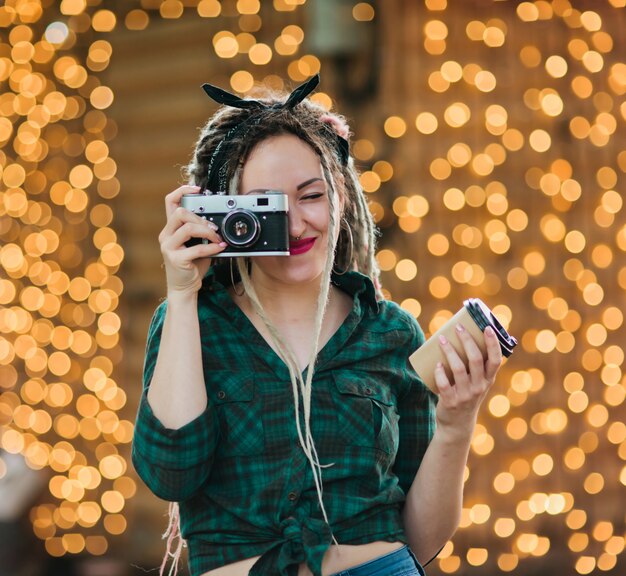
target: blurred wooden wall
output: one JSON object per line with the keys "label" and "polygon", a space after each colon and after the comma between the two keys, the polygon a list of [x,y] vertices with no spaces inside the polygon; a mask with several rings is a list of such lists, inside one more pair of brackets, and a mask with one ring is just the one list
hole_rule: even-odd
{"label": "blurred wooden wall", "polygon": [[[215,107],[204,95],[200,85],[209,78],[219,78],[226,87],[228,76],[206,68],[212,22],[196,17],[179,19],[175,24],[155,17],[145,31],[130,31],[120,28],[111,39],[114,54],[107,81],[115,93],[115,102],[111,109],[111,116],[118,125],[118,134],[110,149],[117,162],[121,191],[115,202],[115,222],[125,253],[125,259],[121,273],[125,281],[121,309],[124,327],[124,360],[120,377],[128,396],[129,416],[137,409],[142,383],[142,365],[148,327],[153,312],[165,295],[165,278],[157,236],[165,223],[164,196],[183,183],[181,169],[189,160],[199,128]],[[166,527],[167,503],[160,501],[138,479],[138,494],[129,504],[129,525],[142,528],[130,531],[129,538],[132,549],[137,552],[136,561],[148,569],[159,563],[165,547],[159,537]],[[222,63],[215,57],[215,65]]]}

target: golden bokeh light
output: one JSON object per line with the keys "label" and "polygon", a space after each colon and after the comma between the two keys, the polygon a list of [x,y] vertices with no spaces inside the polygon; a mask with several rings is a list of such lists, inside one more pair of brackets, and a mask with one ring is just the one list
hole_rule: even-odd
{"label": "golden bokeh light", "polygon": [[385,133],[392,138],[399,138],[405,134],[406,130],[406,123],[401,117],[395,116],[391,116],[385,121],[384,126]]}
{"label": "golden bokeh light", "polygon": [[429,112],[422,112],[416,117],[415,124],[418,131],[424,134],[431,134],[437,130],[438,124],[437,118],[433,114]]}
{"label": "golden bokeh light", "polygon": [[[10,339],[0,338],[0,378],[5,391],[0,397],[0,415],[12,414],[12,418],[2,421],[1,448],[9,453],[22,453],[27,465],[36,470],[48,468],[55,473],[47,485],[55,503],[38,506],[43,515],[33,516],[33,529],[51,555],[80,554],[104,555],[109,545],[99,507],[87,499],[103,482],[97,467],[101,464],[110,490],[126,469],[126,460],[114,461],[98,454],[94,443],[104,434],[112,445],[128,445],[132,437],[132,425],[115,414],[127,400],[112,378],[113,358],[119,358],[121,347],[110,339],[120,331],[119,316],[115,313],[122,284],[115,274],[124,256],[111,227],[114,211],[105,203],[119,191],[114,160],[109,157],[109,142],[115,135],[114,123],[102,112],[112,105],[115,94],[96,77],[110,65],[113,49],[110,42],[91,33],[112,33],[120,20],[130,29],[140,30],[147,26],[148,14],[136,9],[125,16],[102,7],[94,8],[79,0],[65,0],[60,3],[60,13],[71,18],[69,27],[63,22],[38,21],[48,15],[37,2],[22,2],[16,16],[23,22],[12,27],[10,58],[1,58],[0,75],[12,80],[0,103],[1,179],[5,187],[0,194],[1,233],[6,240],[0,249],[0,263],[8,276],[0,284],[0,299],[5,307],[0,314],[0,331]],[[98,397],[84,394],[82,373],[104,368],[105,387],[92,383]],[[90,38],[81,57],[70,51],[78,33]],[[31,43],[33,33],[41,23],[46,42]],[[81,243],[90,234],[95,244]],[[14,3],[0,8],[4,15]],[[127,486],[124,491],[131,497],[135,492]],[[117,514],[122,508],[112,503]]]}
{"label": "golden bokeh light", "polygon": [[[566,574],[622,573],[624,569],[624,513],[600,502],[617,499],[626,484],[626,427],[621,416],[626,398],[623,293],[626,288],[626,228],[623,197],[626,154],[620,147],[626,116],[626,64],[623,57],[623,0],[583,6],[567,0],[489,3],[464,13],[445,0],[411,4],[413,44],[389,43],[390,58],[417,51],[421,64],[400,80],[389,65],[385,70],[390,97],[354,123],[360,136],[350,144],[380,232],[376,255],[386,293],[421,322],[427,336],[449,319],[463,298],[481,296],[521,341],[482,407],[465,476],[467,500],[458,536],[448,543],[432,566],[433,573],[460,574],[471,571],[512,574],[528,572],[554,556]],[[128,502],[139,490],[131,475],[127,450],[134,426],[122,411],[137,399],[116,381],[124,328],[123,287],[119,275],[127,247],[116,232],[117,202],[124,193],[110,145],[117,132],[113,119],[123,96],[107,85],[105,71],[118,64],[115,37],[120,32],[138,34],[160,18],[168,26],[189,16],[207,24],[206,43],[226,86],[244,96],[264,81],[281,90],[333,65],[331,57],[311,52],[305,0],[148,1],[116,6],[82,0],[61,0],[56,11],[35,0],[6,2],[0,9],[6,47],[0,53],[0,78],[6,88],[0,96],[0,392],[1,449],[10,454],[22,454],[30,468],[49,471],[48,498],[30,511],[33,530],[50,556],[109,554],[112,542],[129,534]],[[361,30],[389,19],[386,3],[352,2],[347,17]],[[344,79],[336,78],[312,98],[330,111]],[[343,112],[354,114],[344,95]],[[0,480],[6,472],[0,457]]]}
{"label": "golden bokeh light", "polygon": [[[414,123],[420,135],[440,134],[440,146],[421,150],[420,161],[431,180],[438,184],[431,195],[423,194],[429,201],[429,215],[436,214],[440,221],[433,227],[424,216],[418,231],[431,258],[431,270],[415,275],[428,298],[446,301],[463,286],[477,286],[488,296],[489,266],[474,264],[468,254],[453,251],[484,249],[496,255],[515,253],[515,258],[497,284],[529,296],[523,305],[509,307],[508,321],[514,326],[527,314],[537,320],[520,334],[524,353],[547,358],[577,356],[563,380],[565,397],[561,406],[549,405],[528,415],[527,406],[544,386],[553,369],[517,371],[490,398],[486,407],[491,419],[500,420],[510,443],[520,443],[542,437],[570,438],[571,444],[560,454],[535,443],[535,453],[492,475],[495,493],[518,499],[510,519],[492,520],[495,534],[511,544],[493,555],[484,548],[445,547],[437,567],[445,574],[461,573],[464,566],[494,566],[504,573],[516,573],[527,557],[547,557],[558,544],[558,527],[546,536],[538,530],[519,530],[540,515],[550,515],[582,535],[570,541],[572,571],[580,574],[615,569],[624,538],[610,551],[590,544],[608,542],[624,518],[603,519],[586,529],[585,498],[614,491],[603,472],[588,470],[570,492],[555,494],[539,490],[523,501],[518,483],[530,481],[544,487],[561,467],[577,473],[589,466],[590,456],[600,448],[602,435],[576,434],[573,429],[610,430],[604,441],[623,446],[625,433],[613,410],[624,403],[623,347],[613,334],[623,326],[623,311],[610,286],[612,273],[617,275],[619,287],[626,289],[626,267],[615,264],[626,249],[622,194],[618,192],[626,164],[595,153],[593,149],[607,151],[626,116],[614,103],[626,90],[626,67],[609,58],[616,37],[607,32],[604,20],[595,13],[569,12],[565,3],[525,2],[517,4],[516,16],[524,26],[561,17],[570,28],[586,30],[589,34],[570,38],[566,53],[558,52],[548,43],[511,34],[520,24],[484,19],[464,23],[467,39],[499,51],[516,37],[519,61],[538,81],[522,90],[518,101],[537,117],[523,128],[511,112],[513,104],[495,99],[481,109],[457,90],[453,99],[436,104],[438,98],[462,81],[483,93],[499,92],[500,73],[485,60],[466,63],[452,51],[445,5],[424,27],[426,55],[441,55],[435,43],[443,43],[446,56],[423,75],[435,99],[426,100]],[[485,460],[497,452],[499,440],[490,432],[498,426],[491,420],[488,427],[479,428],[471,445],[474,453]],[[574,154],[562,144],[555,122],[563,122],[573,138],[591,147],[586,157],[595,161],[582,171]],[[383,273],[401,275],[409,251],[387,243],[379,259]],[[397,194],[391,202],[400,229],[406,231],[409,194]],[[523,155],[525,168],[521,175],[522,188],[497,170],[517,165]],[[485,133],[499,138],[498,148],[491,142],[478,146],[473,130],[479,130],[482,117]],[[428,329],[434,332],[451,312],[433,308]],[[465,531],[482,519],[469,507],[460,524]],[[607,88],[598,75],[607,70],[615,71]],[[446,139],[442,126],[466,133]],[[443,275],[434,257],[450,263]],[[605,393],[590,387],[597,379],[604,383]],[[429,304],[417,296],[421,316]],[[440,233],[450,215],[449,234]],[[379,194],[387,187],[383,181],[375,188]],[[474,176],[474,181],[463,181],[466,171]],[[477,210],[490,214],[482,220]],[[568,280],[558,280],[559,272]]]}
{"label": "golden bokeh light", "polygon": [[370,3],[364,2],[360,2],[355,4],[352,10],[352,14],[355,20],[362,22],[365,22],[373,20],[375,16],[375,12],[374,8]]}

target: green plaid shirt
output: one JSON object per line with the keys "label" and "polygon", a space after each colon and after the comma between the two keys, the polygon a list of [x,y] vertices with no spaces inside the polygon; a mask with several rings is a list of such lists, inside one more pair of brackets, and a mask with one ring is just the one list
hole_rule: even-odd
{"label": "green plaid shirt", "polygon": [[353,308],[345,321],[318,355],[312,389],[311,428],[320,461],[323,467],[323,498],[331,526],[324,523],[310,467],[297,436],[292,388],[287,368],[232,300],[214,269],[210,271],[200,292],[198,308],[208,406],[202,415],[178,430],[167,429],[154,417],[145,395],[154,370],[166,308],[166,301],[156,311],[149,330],[144,375],[144,391],[138,411],[132,455],[135,468],[149,489],[162,499],[180,502],[181,531],[188,544],[190,571],[193,576],[236,561],[261,555],[249,574],[293,576],[300,562],[306,562],[315,576],[321,576],[321,561],[334,536],[340,544],[362,544],[380,540],[405,542],[401,513],[402,505],[434,431],[435,400],[406,360],[425,338],[415,319],[391,301],[376,301],[374,287],[369,278],[355,272],[333,277],[333,283],[353,297]]}

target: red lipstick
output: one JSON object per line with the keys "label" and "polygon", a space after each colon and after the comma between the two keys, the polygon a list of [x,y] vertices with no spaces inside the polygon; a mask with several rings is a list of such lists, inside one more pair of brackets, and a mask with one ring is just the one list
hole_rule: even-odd
{"label": "red lipstick", "polygon": [[290,241],[289,245],[290,251],[290,255],[297,255],[302,254],[310,250],[313,246],[316,240],[317,239],[314,237],[298,240],[294,240]]}

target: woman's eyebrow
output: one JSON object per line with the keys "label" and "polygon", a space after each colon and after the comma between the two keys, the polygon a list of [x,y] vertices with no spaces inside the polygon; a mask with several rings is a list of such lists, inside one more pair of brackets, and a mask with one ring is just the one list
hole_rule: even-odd
{"label": "woman's eyebrow", "polygon": [[304,188],[317,181],[322,181],[323,183],[323,179],[319,177],[314,177],[298,185],[297,188],[298,191]]}
{"label": "woman's eyebrow", "polygon": [[[299,191],[304,188],[317,181],[323,182],[323,179],[319,177],[314,177],[297,185],[296,189]],[[253,194],[261,194],[265,193],[270,189],[264,188],[257,189],[253,189],[248,191],[244,193],[244,195]]]}

